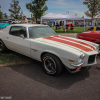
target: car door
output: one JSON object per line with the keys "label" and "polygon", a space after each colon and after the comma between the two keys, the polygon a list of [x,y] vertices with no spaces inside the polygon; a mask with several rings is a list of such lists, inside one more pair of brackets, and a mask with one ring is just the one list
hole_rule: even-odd
{"label": "car door", "polygon": [[27,37],[27,29],[25,27],[19,26],[15,26],[11,27],[9,34],[10,35],[6,37],[7,39],[6,38],[6,43],[9,49],[13,50],[20,53],[25,55],[30,56],[30,41]]}

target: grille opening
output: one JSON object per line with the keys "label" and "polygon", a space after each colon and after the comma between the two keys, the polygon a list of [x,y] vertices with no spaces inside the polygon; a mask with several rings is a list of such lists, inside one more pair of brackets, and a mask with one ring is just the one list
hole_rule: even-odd
{"label": "grille opening", "polygon": [[94,63],[95,59],[95,56],[97,55],[90,55],[88,60],[88,64]]}

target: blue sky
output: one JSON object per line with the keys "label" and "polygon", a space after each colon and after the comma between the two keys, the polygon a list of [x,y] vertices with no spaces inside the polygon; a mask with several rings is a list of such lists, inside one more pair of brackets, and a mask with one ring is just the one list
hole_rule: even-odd
{"label": "blue sky", "polygon": [[[83,6],[83,2],[86,0],[48,0],[46,3],[47,7],[48,5],[48,10],[44,13],[57,13],[66,14],[66,12],[70,12],[69,13],[74,15],[77,14],[77,16],[81,16],[79,17],[85,16],[83,17],[87,18],[85,14],[83,13],[88,10],[84,4]],[[10,14],[8,10],[10,8],[10,4],[12,0],[0,0],[1,10],[3,13],[7,13],[9,16]],[[30,3],[31,0],[17,0],[19,1],[19,5],[20,5],[22,10],[23,10],[24,15],[28,17],[31,17],[31,12],[28,11],[25,6],[26,3]]]}

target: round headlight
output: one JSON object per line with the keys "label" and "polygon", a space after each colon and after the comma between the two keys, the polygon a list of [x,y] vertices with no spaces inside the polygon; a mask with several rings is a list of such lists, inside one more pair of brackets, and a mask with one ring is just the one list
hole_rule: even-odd
{"label": "round headlight", "polygon": [[81,63],[82,61],[82,59],[80,57],[78,60],[78,63]]}
{"label": "round headlight", "polygon": [[84,59],[85,56],[82,54],[80,55],[80,59]]}
{"label": "round headlight", "polygon": [[83,60],[85,56],[83,55],[85,54],[81,54],[78,60],[78,63],[81,63]]}

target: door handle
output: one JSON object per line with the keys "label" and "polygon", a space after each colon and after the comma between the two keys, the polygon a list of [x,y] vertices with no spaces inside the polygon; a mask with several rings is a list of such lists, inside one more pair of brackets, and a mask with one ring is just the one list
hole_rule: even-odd
{"label": "door handle", "polygon": [[8,39],[10,37],[5,37]]}

